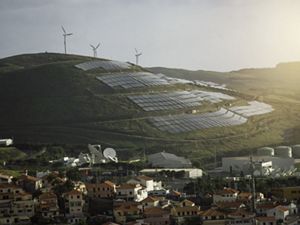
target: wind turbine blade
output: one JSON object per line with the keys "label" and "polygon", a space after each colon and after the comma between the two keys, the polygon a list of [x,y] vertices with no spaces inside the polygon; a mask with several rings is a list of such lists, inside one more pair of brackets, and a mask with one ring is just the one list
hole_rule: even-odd
{"label": "wind turbine blade", "polygon": [[65,35],[70,36],[74,34],[72,33],[69,33]]}
{"label": "wind turbine blade", "polygon": [[98,46],[97,44],[96,49],[100,46],[100,43],[98,43]]}
{"label": "wind turbine blade", "polygon": [[90,45],[94,50],[95,48],[91,43]]}
{"label": "wind turbine blade", "polygon": [[135,51],[138,55],[138,51],[135,47]]}
{"label": "wind turbine blade", "polygon": [[63,26],[61,26],[62,29],[65,34],[66,32]]}

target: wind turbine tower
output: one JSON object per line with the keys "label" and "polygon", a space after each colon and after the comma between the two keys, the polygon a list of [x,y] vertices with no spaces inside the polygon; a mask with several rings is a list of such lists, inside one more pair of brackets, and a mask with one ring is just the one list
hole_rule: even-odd
{"label": "wind turbine tower", "polygon": [[139,52],[135,47],[135,49],[136,55],[135,53],[136,61],[136,65],[138,65],[139,59],[139,58],[142,54],[142,52]]}
{"label": "wind turbine tower", "polygon": [[64,53],[67,54],[67,46],[66,42],[67,36],[70,36],[74,34],[72,33],[67,33],[63,26],[61,26],[63,31],[64,43]]}
{"label": "wind turbine tower", "polygon": [[99,48],[100,44],[99,42],[98,44],[95,48],[95,46],[90,44],[91,47],[93,51],[93,55],[95,59],[97,56],[97,49]]}

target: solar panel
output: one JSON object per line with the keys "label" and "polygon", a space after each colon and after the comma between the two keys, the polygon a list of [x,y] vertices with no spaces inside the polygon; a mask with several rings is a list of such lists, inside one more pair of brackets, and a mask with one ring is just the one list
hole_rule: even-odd
{"label": "solar panel", "polygon": [[230,100],[234,99],[234,97],[221,93],[200,91],[177,91],[165,93],[152,94],[146,95],[134,95],[127,97],[132,101],[144,110],[147,111],[170,110],[173,109],[181,109],[193,107],[198,107],[202,105],[202,101],[210,100],[212,102],[216,101],[219,102],[223,100],[223,99]]}
{"label": "solar panel", "polygon": [[118,71],[124,69],[128,69],[130,68],[130,64],[123,62],[116,61],[112,60],[107,61],[101,60],[94,60],[90,61],[84,62],[76,65],[74,66],[85,71],[91,70],[94,69],[101,68],[107,71]]}
{"label": "solar panel", "polygon": [[246,106],[239,106],[231,107],[230,110],[244,117],[249,117],[257,115],[260,115],[272,112],[274,110],[271,105],[268,105],[268,104],[256,101],[252,101],[247,103],[249,104]]}
{"label": "solar panel", "polygon": [[150,121],[155,127],[162,131],[173,133],[177,133],[186,132],[205,129],[217,127],[222,127],[238,125],[242,124],[247,122],[247,118],[245,118],[223,108],[215,112],[205,113],[194,115],[196,114],[185,114],[168,116],[152,117]]}

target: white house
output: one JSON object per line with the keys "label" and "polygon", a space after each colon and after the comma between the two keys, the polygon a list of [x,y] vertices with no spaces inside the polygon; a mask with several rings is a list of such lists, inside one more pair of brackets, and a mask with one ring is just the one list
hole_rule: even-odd
{"label": "white house", "polygon": [[274,208],[267,210],[267,216],[270,217],[275,217],[275,218],[278,222],[279,220],[284,221],[289,214],[289,208],[285,206],[279,205]]}
{"label": "white house", "polygon": [[3,183],[11,183],[13,177],[8,175],[0,174],[0,184]]}
{"label": "white house", "polygon": [[224,189],[217,192],[213,194],[213,203],[226,202],[233,202],[237,200],[239,191],[236,190],[231,188],[227,188],[225,187]]}
{"label": "white house", "polygon": [[129,184],[139,184],[145,187],[146,187],[147,192],[148,191],[150,191],[154,190],[154,180],[151,178],[147,176],[141,175],[143,176],[138,176],[133,178],[126,182]]}
{"label": "white house", "polygon": [[139,184],[131,184],[125,183],[127,184],[122,184],[118,187],[117,188],[116,193],[116,197],[119,198],[128,200],[132,200],[138,202],[139,202],[148,197],[148,193],[146,189],[144,188]]}

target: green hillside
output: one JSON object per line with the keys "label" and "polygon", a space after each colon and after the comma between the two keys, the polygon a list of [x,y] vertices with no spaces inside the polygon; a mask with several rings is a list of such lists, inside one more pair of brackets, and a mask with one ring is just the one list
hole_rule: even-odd
{"label": "green hillside", "polygon": [[[144,111],[127,98],[132,94],[148,94],[173,91],[194,90],[216,91],[215,89],[188,84],[179,84],[168,86],[156,86],[144,88],[124,89],[112,89],[95,78],[106,72],[99,69],[85,71],[74,66],[93,59],[88,57],[50,53],[41,53],[15,56],[0,60],[0,98],[1,102],[0,113],[0,131],[1,137],[14,137],[16,144],[52,144],[85,145],[89,143],[99,143],[105,146],[115,147],[122,159],[133,159],[141,157],[145,151],[149,153],[165,150],[191,158],[195,162],[202,162],[213,156],[217,149],[219,157],[226,154],[243,154],[252,149],[266,145],[274,145],[289,142],[297,142],[298,137],[294,131],[300,127],[299,101],[297,97],[298,89],[293,89],[283,92],[289,85],[282,87],[280,71],[290,71],[287,76],[294,77],[295,69],[289,69],[292,65],[298,69],[298,65],[293,65],[280,64],[277,68],[262,70],[244,70],[227,73],[223,73],[204,71],[191,71],[161,68],[155,68],[147,69],[165,75],[187,79],[196,79],[224,83],[239,92],[225,91],[220,91],[235,97],[235,101],[225,101],[213,104],[205,102],[200,107],[196,107],[197,113],[211,112],[227,105],[244,105],[251,100],[262,100],[275,108],[274,113],[251,117],[246,124],[231,127],[213,128],[191,132],[173,134],[159,130],[152,125],[148,119],[154,116],[189,113],[191,109],[171,110],[148,112]],[[142,71],[146,69],[132,65],[127,71]],[[264,85],[278,86],[278,90],[266,88]],[[269,79],[274,74],[275,79]]]}

